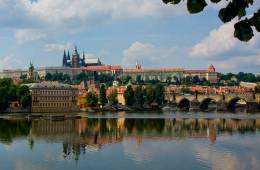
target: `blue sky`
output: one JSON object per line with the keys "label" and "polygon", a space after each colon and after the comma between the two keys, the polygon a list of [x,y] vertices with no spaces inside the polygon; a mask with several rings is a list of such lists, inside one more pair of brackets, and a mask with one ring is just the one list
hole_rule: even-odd
{"label": "blue sky", "polygon": [[[0,0],[0,69],[26,68],[31,60],[35,66],[60,66],[62,61],[63,50],[66,49],[72,50],[74,45],[77,45],[80,52],[85,51],[89,57],[98,56],[105,64],[120,65],[126,68],[130,68],[135,66],[137,60],[145,67],[183,67],[189,69],[203,69],[208,67],[212,62],[216,67],[217,71],[224,72],[236,72],[240,71],[251,72],[260,72],[260,38],[259,33],[248,43],[240,42],[233,37],[233,22],[226,24],[221,23],[218,17],[218,11],[223,4],[214,5],[210,3],[202,13],[194,15],[188,14],[184,3],[177,6],[167,5],[163,4],[161,0],[81,0],[75,1],[71,0]],[[255,9],[260,7],[260,2],[256,1],[249,13]]]}

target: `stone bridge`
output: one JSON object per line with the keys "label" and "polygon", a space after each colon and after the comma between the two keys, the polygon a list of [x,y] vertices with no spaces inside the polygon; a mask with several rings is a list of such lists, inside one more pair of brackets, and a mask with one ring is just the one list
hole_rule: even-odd
{"label": "stone bridge", "polygon": [[[207,94],[209,95],[204,94],[190,95],[175,94],[170,92],[166,92],[165,95],[165,99],[171,106],[176,107],[176,109],[184,110],[189,111],[187,110],[194,111],[200,111],[198,110],[204,111],[208,110],[210,105],[214,105],[215,103],[216,110],[221,111],[235,111],[236,107],[246,106],[247,112],[260,112],[260,93],[256,94],[252,93],[240,93],[216,94]],[[242,101],[242,105],[240,102],[240,106],[238,103],[240,101]]]}

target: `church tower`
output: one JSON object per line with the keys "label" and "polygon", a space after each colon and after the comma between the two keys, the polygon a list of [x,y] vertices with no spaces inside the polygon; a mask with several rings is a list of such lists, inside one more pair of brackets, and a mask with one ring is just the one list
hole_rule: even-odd
{"label": "church tower", "polygon": [[77,46],[75,46],[72,56],[72,68],[79,68],[80,66],[80,58],[77,50]]}
{"label": "church tower", "polygon": [[67,67],[68,63],[67,62],[67,58],[65,50],[64,49],[63,61],[62,65],[63,67]]}

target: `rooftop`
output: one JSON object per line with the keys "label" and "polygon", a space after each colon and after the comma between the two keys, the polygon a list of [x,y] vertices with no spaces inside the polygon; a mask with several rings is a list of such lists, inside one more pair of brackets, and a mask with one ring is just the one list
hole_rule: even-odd
{"label": "rooftop", "polygon": [[26,84],[26,86],[28,86],[30,88],[66,88],[64,89],[68,88],[72,88],[72,86],[68,84],[65,84],[54,81],[50,82],[52,81],[43,81],[45,82],[38,83],[34,83]]}

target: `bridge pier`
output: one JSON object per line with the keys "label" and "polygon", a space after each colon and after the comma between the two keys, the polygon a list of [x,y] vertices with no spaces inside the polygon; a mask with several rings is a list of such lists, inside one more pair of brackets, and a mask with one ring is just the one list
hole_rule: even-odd
{"label": "bridge pier", "polygon": [[253,101],[254,102],[247,102],[247,112],[251,113],[255,113],[260,111],[259,108],[259,104],[257,102]]}
{"label": "bridge pier", "polygon": [[219,101],[217,103],[217,111],[222,111],[220,112],[227,111],[227,102],[223,100]]}
{"label": "bridge pier", "polygon": [[195,99],[191,101],[190,104],[190,111],[200,111],[200,102],[196,99]]}

